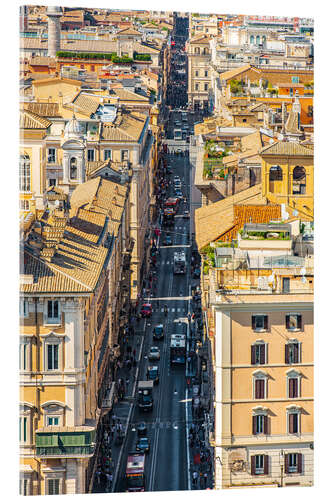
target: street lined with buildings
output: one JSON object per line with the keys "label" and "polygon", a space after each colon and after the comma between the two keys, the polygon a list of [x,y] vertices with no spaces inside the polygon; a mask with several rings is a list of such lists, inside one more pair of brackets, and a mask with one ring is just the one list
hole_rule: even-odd
{"label": "street lined with buildings", "polygon": [[20,11],[20,236],[20,493],[26,495],[237,488],[255,486],[313,486],[314,455],[313,414],[314,161],[313,126],[313,23],[312,19],[100,9],[24,6]]}

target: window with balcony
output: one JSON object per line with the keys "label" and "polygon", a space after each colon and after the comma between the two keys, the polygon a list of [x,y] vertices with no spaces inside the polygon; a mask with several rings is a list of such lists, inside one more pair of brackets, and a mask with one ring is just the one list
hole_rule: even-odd
{"label": "window with balcony", "polygon": [[20,158],[19,180],[19,187],[20,191],[29,192],[31,191],[31,178],[30,163],[30,159],[28,155],[21,155]]}
{"label": "window with balcony", "polygon": [[48,163],[56,163],[56,149],[54,148],[48,148]]}
{"label": "window with balcony", "polygon": [[95,161],[95,150],[93,149],[88,149],[87,152],[87,161],[90,162]]}
{"label": "window with balcony", "polygon": [[291,364],[300,363],[301,347],[301,343],[296,340],[290,340],[285,346],[285,363],[287,364]]}
{"label": "window with balcony", "polygon": [[108,161],[106,160],[111,159],[111,150],[109,149],[104,149],[104,161]]}
{"label": "window with balcony", "polygon": [[269,330],[268,329],[268,317],[267,315],[257,314],[252,316],[252,327],[253,331],[260,332]]}
{"label": "window with balcony", "polygon": [[268,345],[263,342],[257,342],[251,346],[251,363],[252,365],[265,364],[267,361],[267,346]]}
{"label": "window with balcony", "polygon": [[286,454],[285,455],[285,473],[288,474],[298,473],[302,473],[302,467],[303,457],[301,453],[288,453]]}
{"label": "window with balcony", "polygon": [[251,475],[264,475],[268,474],[268,459],[269,459],[268,455],[255,455],[251,456]]}

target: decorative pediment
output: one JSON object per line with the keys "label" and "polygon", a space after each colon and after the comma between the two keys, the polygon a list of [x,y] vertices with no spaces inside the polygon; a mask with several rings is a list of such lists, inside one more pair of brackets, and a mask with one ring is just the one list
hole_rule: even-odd
{"label": "decorative pediment", "polygon": [[291,369],[287,371],[286,374],[289,377],[300,377],[301,375],[302,374],[298,371],[294,369]]}
{"label": "decorative pediment", "polygon": [[65,333],[59,333],[52,331],[49,332],[45,334],[40,334],[40,338],[41,337],[44,339],[50,340],[52,339],[57,340],[61,339],[65,337]]}
{"label": "decorative pediment", "polygon": [[268,374],[265,372],[261,370],[257,370],[253,372],[252,375],[257,378],[267,378]]}
{"label": "decorative pediment", "polygon": [[73,151],[78,150],[85,149],[85,145],[83,141],[72,139],[65,141],[62,145],[62,149],[68,151]]}

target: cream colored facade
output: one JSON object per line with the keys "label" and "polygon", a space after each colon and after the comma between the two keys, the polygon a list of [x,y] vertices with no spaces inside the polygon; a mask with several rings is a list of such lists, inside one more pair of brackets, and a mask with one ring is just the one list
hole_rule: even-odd
{"label": "cream colored facade", "polygon": [[188,65],[188,102],[196,109],[208,109],[208,94],[211,83],[211,78],[209,62],[210,60],[210,37],[204,35],[200,35],[189,39],[187,43]]}
{"label": "cream colored facade", "polygon": [[[215,450],[215,489],[260,485],[285,486],[292,485],[311,486],[313,482],[313,421],[314,417],[313,390],[313,273],[311,260],[305,261],[306,281],[302,282],[300,268],[276,268],[269,270],[235,271],[218,269],[214,271],[218,289],[227,287],[226,291],[221,293],[210,290],[210,333],[213,342],[215,383],[215,436],[213,442]],[[259,277],[266,275],[275,272],[275,282],[273,290],[264,291],[260,288]],[[283,290],[283,280],[286,276],[290,278],[290,293]],[[266,317],[261,326],[254,317]],[[298,318],[296,326],[289,318]],[[296,384],[292,390],[290,384]],[[291,349],[293,354],[286,354]]]}

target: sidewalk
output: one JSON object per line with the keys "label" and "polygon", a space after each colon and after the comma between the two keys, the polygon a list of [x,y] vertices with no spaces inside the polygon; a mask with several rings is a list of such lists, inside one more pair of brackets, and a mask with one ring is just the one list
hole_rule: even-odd
{"label": "sidewalk", "polygon": [[[116,381],[123,379],[125,383],[125,391],[123,399],[119,399],[114,404],[112,409],[109,414],[109,423],[107,431],[111,431],[114,418],[116,425],[121,423],[122,433],[126,435],[129,418],[135,395],[135,390],[139,368],[139,356],[142,356],[143,332],[140,332],[132,336],[128,335],[125,344],[124,354],[123,359],[126,359],[127,346],[131,347],[131,355],[136,349],[136,365],[128,369],[125,362],[117,370],[117,374]],[[92,493],[104,493],[112,491],[117,479],[123,443],[119,438],[121,433],[116,430],[113,436],[109,433],[109,438],[103,440],[97,462],[100,466],[101,474],[98,480],[99,473],[95,475]],[[106,473],[112,474],[113,478],[112,485],[107,485]]]}

